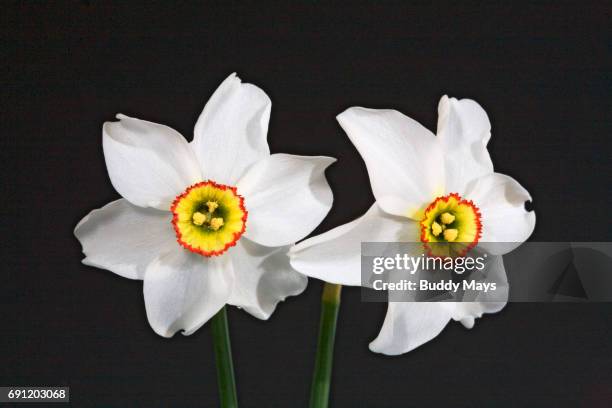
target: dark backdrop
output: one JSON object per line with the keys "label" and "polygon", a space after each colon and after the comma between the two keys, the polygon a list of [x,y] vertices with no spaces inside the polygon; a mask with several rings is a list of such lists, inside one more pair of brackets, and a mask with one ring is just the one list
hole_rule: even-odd
{"label": "dark backdrop", "polygon": [[[351,105],[396,108],[435,130],[437,102],[442,94],[474,98],[485,107],[493,123],[490,150],[497,169],[515,177],[532,193],[538,222],[532,240],[611,241],[611,180],[611,3],[558,2],[469,6],[423,3],[266,6],[223,4],[124,7],[103,2],[67,2],[54,5],[2,2],[2,54],[2,272],[0,276],[0,384],[70,385],[74,407],[208,407],[217,405],[216,380],[209,326],[192,336],[164,339],[154,334],[146,320],[140,282],[120,278],[111,273],[82,265],[80,246],[72,234],[73,227],[88,212],[118,197],[107,178],[101,147],[101,124],[119,112],[170,125],[191,139],[193,125],[206,100],[222,80],[233,71],[264,89],[274,101],[268,138],[273,152],[331,155],[340,159],[328,172],[335,196],[334,208],[315,234],[360,216],[373,201],[364,164],[335,121],[335,115]],[[545,406],[609,406],[612,396],[612,304],[509,304],[500,314],[485,316],[470,332],[454,321],[435,340],[406,355],[390,358],[368,352],[367,345],[377,334],[385,313],[385,304],[361,303],[358,288],[343,290],[331,402],[336,407]],[[306,406],[316,340],[321,282],[312,279],[305,293],[282,304],[267,323],[232,308],[229,313],[239,395],[243,407],[295,407]]]}

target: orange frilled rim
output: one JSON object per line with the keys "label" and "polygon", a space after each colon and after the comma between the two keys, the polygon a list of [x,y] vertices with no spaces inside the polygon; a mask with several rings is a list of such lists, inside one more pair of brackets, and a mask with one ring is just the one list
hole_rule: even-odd
{"label": "orange frilled rim", "polygon": [[[470,200],[463,199],[458,193],[451,193],[447,195],[438,197],[426,207],[423,218],[420,222],[420,239],[423,244],[428,255],[434,257],[459,257],[464,256],[477,245],[482,234],[482,216],[478,207]],[[440,215],[446,212],[450,213],[456,218],[452,225],[448,226],[458,229],[458,234],[457,239],[452,242],[447,241],[443,238],[434,236],[431,230],[433,223],[439,221]]]}
{"label": "orange frilled rim", "polygon": [[[236,187],[220,184],[210,180],[206,180],[192,185],[174,199],[170,209],[173,214],[172,223],[179,244],[190,251],[206,257],[218,256],[224,253],[231,247],[235,246],[237,242],[245,232],[248,213],[245,207],[244,199],[237,191]],[[208,226],[193,223],[193,214],[199,211],[206,212],[205,205],[210,202],[215,202],[219,207],[209,214],[223,219],[223,225],[215,231]]]}

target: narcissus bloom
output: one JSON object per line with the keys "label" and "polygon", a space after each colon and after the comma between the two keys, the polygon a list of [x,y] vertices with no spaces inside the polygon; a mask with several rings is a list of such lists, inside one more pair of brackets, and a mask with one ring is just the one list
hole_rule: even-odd
{"label": "narcissus bloom", "polygon": [[[525,210],[525,202],[531,200],[529,193],[513,178],[495,172],[486,146],[490,138],[491,125],[485,111],[473,100],[458,100],[444,96],[438,106],[438,128],[436,136],[417,122],[394,110],[376,110],[357,107],[350,108],[338,116],[338,120],[365,161],[376,202],[361,218],[300,243],[291,250],[291,264],[306,275],[334,283],[360,286],[360,242],[422,242],[432,256],[447,256],[439,249],[457,247],[456,256],[475,246],[493,256],[489,278],[497,282],[498,287],[508,284],[500,255],[514,249],[530,236],[535,226],[535,213]],[[370,345],[370,350],[387,354],[402,354],[436,337],[451,319],[461,321],[468,329],[473,326],[475,318],[500,310],[505,304],[505,300],[500,302],[433,303],[390,302],[385,320],[379,335]],[[431,243],[447,243],[438,246]]]}
{"label": "narcissus bloom", "polygon": [[332,194],[323,172],[335,160],[327,157],[309,157],[270,153],[267,141],[267,132],[271,106],[269,97],[256,86],[243,83],[233,74],[219,86],[206,105],[195,126],[194,139],[190,144],[176,131],[166,126],[120,115],[117,122],[106,122],[103,127],[103,148],[110,180],[122,198],[90,213],[76,227],[75,234],[83,246],[85,264],[109,270],[126,278],[143,280],[146,311],[151,326],[159,334],[167,337],[182,329],[186,335],[193,333],[226,304],[240,307],[258,318],[268,319],[280,299],[302,293],[308,280],[290,267],[287,255],[288,246],[309,234],[327,214],[332,204]]}

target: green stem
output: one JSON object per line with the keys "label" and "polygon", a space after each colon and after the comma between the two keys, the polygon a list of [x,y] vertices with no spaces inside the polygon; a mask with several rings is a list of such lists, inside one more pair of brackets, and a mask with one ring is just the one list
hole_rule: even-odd
{"label": "green stem", "polygon": [[215,356],[216,362],[220,403],[221,408],[237,408],[238,406],[236,389],[233,366],[229,333],[227,318],[226,307],[224,306],[211,320],[211,326]]}
{"label": "green stem", "polygon": [[342,286],[337,284],[325,283],[323,290],[321,302],[321,312],[318,343],[310,397],[310,408],[328,408],[333,358],[334,344],[337,320],[339,310],[341,290]]}

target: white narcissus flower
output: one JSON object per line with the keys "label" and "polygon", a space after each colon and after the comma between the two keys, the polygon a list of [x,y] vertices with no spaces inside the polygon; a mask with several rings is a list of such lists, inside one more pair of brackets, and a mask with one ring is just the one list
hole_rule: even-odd
{"label": "white narcissus flower", "polygon": [[458,100],[444,96],[439,103],[437,136],[415,121],[395,110],[376,110],[357,107],[350,108],[337,117],[339,122],[365,161],[376,202],[361,218],[299,243],[290,250],[291,264],[303,274],[333,283],[348,285],[360,285],[360,242],[447,242],[466,243],[472,247],[476,245],[496,258],[489,259],[489,279],[497,282],[498,287],[506,287],[506,297],[500,302],[422,302],[390,302],[385,320],[379,335],[369,346],[372,351],[393,355],[407,352],[436,337],[451,319],[460,321],[470,329],[481,314],[496,312],[503,308],[507,299],[507,281],[501,255],[512,250],[529,237],[535,227],[535,214],[525,210],[525,202],[531,200],[529,193],[511,177],[494,172],[493,165],[486,147],[490,137],[491,126],[485,111],[473,100]]}
{"label": "white narcissus flower", "polygon": [[260,319],[268,319],[279,300],[303,292],[308,279],[291,268],[287,254],[288,246],[309,234],[321,221],[332,207],[332,193],[323,172],[335,159],[327,157],[309,157],[270,153],[266,137],[272,101],[255,85],[242,83],[233,73],[219,86],[206,105],[196,124],[193,141],[189,143],[176,131],[166,126],[120,115],[117,122],[106,122],[103,127],[103,149],[111,182],[122,198],[90,213],[76,227],[75,234],[83,246],[85,264],[109,270],[126,278],[143,280],[146,311],[151,326],[159,335],[168,337],[183,329],[185,334],[192,334],[226,304],[238,306]]}

